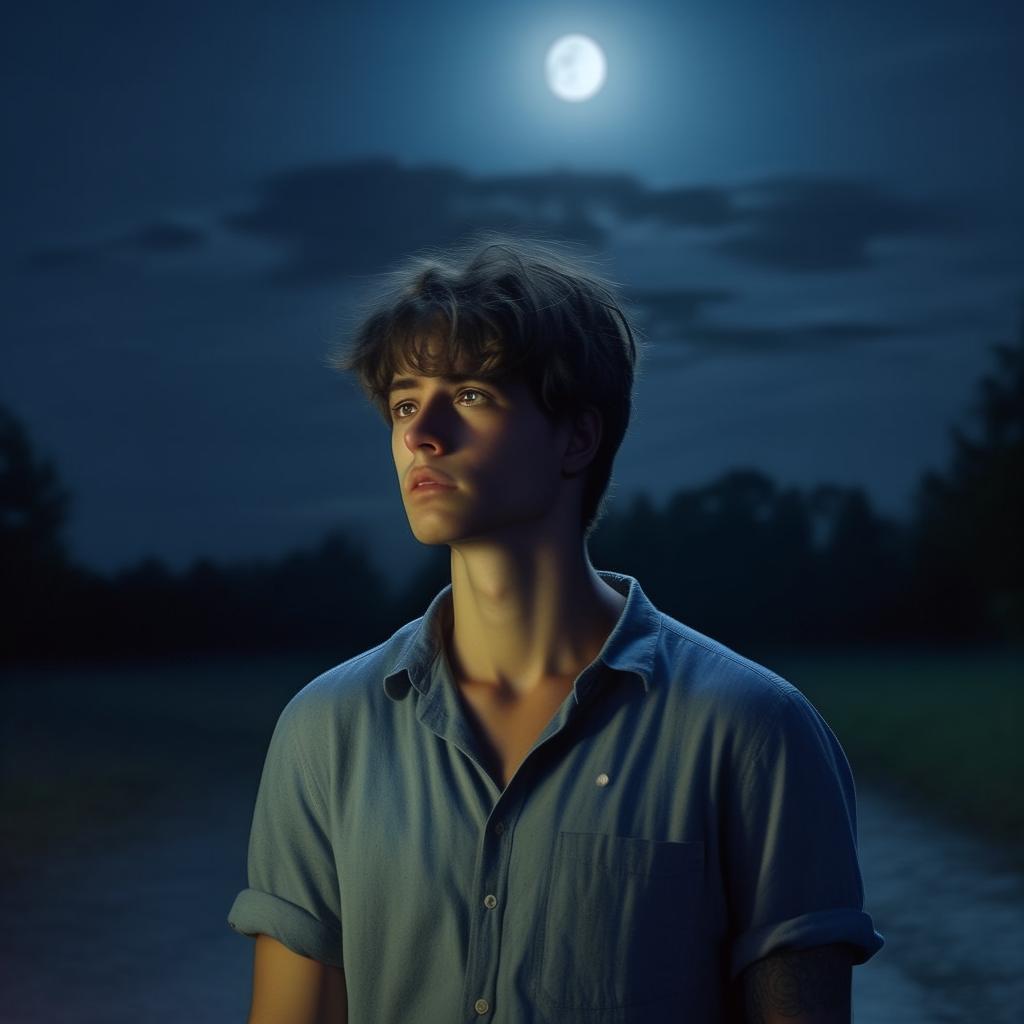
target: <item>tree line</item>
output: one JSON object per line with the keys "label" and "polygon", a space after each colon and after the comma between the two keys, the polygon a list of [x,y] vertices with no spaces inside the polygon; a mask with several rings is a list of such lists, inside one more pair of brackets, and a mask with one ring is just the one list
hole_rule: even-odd
{"label": "tree line", "polygon": [[[756,468],[734,469],[698,488],[679,488],[659,510],[645,494],[607,513],[588,542],[593,566],[633,574],[658,608],[731,646],[974,645],[1024,647],[1024,314],[1014,343],[990,345],[996,365],[977,382],[971,430],[951,427],[948,465],[942,472],[928,471],[917,483],[910,520],[899,522],[879,516],[862,488],[822,484],[811,489],[781,488]],[[423,613],[429,600],[449,581],[449,548],[432,549],[427,563],[404,587],[392,589],[366,555],[363,543],[339,527],[316,544],[273,559],[220,563],[205,557],[178,574],[153,557],[115,573],[101,574],[75,561],[63,537],[72,499],[51,460],[39,458],[23,423],[0,405],[0,661],[17,662],[164,657],[175,654],[322,651],[341,660],[387,639],[399,626]]]}

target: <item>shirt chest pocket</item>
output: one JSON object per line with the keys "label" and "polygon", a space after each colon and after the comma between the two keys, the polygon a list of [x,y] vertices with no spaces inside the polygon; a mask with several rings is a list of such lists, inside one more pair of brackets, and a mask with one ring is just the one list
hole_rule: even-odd
{"label": "shirt chest pocket", "polygon": [[704,872],[704,843],[699,841],[681,842],[563,831],[558,836],[547,885],[542,927],[537,950],[537,1000],[548,1010],[612,1010],[657,1003],[684,989],[700,917]]}

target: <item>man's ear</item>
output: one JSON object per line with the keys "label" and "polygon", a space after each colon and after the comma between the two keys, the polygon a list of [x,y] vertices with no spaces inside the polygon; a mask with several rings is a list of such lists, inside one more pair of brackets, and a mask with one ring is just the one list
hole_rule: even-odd
{"label": "man's ear", "polygon": [[603,423],[601,413],[595,405],[589,404],[573,416],[568,446],[564,455],[562,468],[564,477],[574,477],[583,472],[596,456],[603,436]]}

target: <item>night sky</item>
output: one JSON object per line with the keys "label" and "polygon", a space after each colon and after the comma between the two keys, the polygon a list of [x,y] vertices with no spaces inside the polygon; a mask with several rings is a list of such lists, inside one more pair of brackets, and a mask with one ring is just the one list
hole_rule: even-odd
{"label": "night sky", "polygon": [[[325,365],[360,287],[410,254],[497,225],[584,244],[637,309],[649,349],[638,382],[638,409],[614,467],[616,505],[644,490],[657,501],[739,466],[761,469],[783,486],[862,485],[880,513],[903,518],[922,471],[947,465],[950,426],[964,423],[980,375],[993,367],[989,346],[1015,335],[1024,288],[1024,60],[1024,5],[1010,0],[899,0],[586,3],[184,2],[21,4],[7,10],[2,40],[4,147],[1,401],[17,414],[74,495],[67,537],[74,558],[107,572],[155,554],[176,570],[199,558],[276,557],[346,523],[365,538],[377,563],[398,578],[426,552],[409,531],[385,428],[351,382]],[[560,35],[587,33],[605,50],[608,79],[593,99],[571,104],[554,96],[543,77],[546,50]]]}

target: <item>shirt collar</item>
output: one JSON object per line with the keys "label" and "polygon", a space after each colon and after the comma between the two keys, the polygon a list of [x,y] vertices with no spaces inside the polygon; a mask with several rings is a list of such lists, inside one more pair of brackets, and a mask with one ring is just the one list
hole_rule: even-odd
{"label": "shirt collar", "polygon": [[[597,657],[609,669],[633,674],[641,679],[645,695],[652,688],[655,655],[662,624],[662,615],[649,600],[634,577],[610,571],[596,570],[598,575],[627,599],[617,622]],[[383,680],[384,692],[395,701],[405,696],[411,685],[423,694],[428,693],[435,677],[434,666],[437,659],[444,656],[444,628],[451,614],[452,588],[450,582],[434,597],[423,616],[402,627],[391,640],[394,654]],[[609,673],[586,673],[573,687],[577,705],[590,689]]]}

